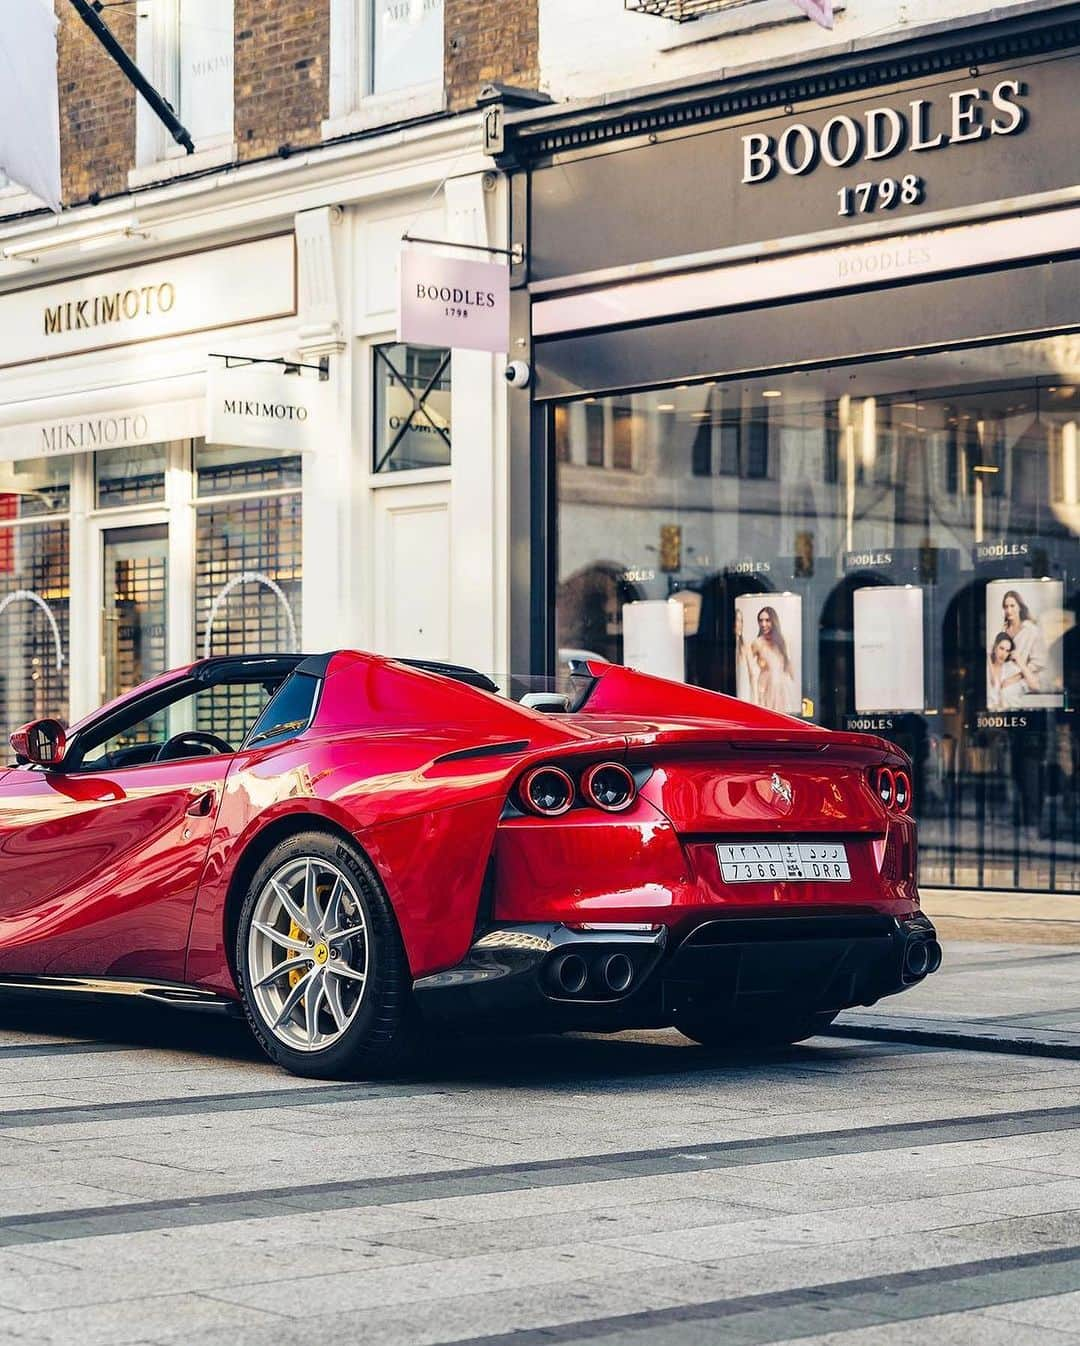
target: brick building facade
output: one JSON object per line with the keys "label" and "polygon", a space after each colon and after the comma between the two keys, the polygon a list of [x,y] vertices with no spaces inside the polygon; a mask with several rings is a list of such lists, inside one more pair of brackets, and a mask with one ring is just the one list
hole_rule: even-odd
{"label": "brick building facade", "polygon": [[[232,154],[217,156],[216,168],[305,149],[338,137],[330,119],[334,12],[345,8],[331,0],[284,0],[271,6],[264,0],[235,0],[233,11]],[[139,158],[136,142],[137,93],[66,0],[57,0],[61,129],[62,197],[66,207],[108,198],[147,184],[128,179]],[[482,86],[494,82],[535,88],[539,79],[539,0],[446,0],[441,8],[444,63],[441,78],[443,110],[452,113],[471,109]],[[164,96],[176,104],[175,92],[155,81],[155,63],[140,44],[139,26],[155,22],[149,3],[105,10],[105,18],[113,33]],[[384,125],[412,121],[415,114],[407,98],[389,104]],[[364,0],[350,0],[357,10],[371,18]],[[184,165],[175,163],[167,177],[184,176]],[[192,173],[204,170],[199,156],[189,165]],[[378,130],[378,116],[369,119],[364,131]],[[23,213],[27,203],[20,199],[11,213]],[[335,72],[333,78],[348,80],[345,73]]]}

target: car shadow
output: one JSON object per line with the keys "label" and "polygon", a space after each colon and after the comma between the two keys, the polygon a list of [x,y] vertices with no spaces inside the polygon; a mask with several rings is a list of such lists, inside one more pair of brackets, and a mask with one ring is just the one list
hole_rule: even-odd
{"label": "car shadow", "polygon": [[[585,1034],[520,1034],[427,1032],[393,1082],[433,1087],[471,1085],[508,1088],[542,1086],[552,1088],[603,1084],[605,1080],[685,1076],[722,1068],[729,1070],[804,1061],[838,1053],[850,1055],[853,1044],[817,1039],[814,1044],[781,1048],[719,1049],[696,1046],[674,1030],[651,1030],[613,1035]],[[265,1058],[242,1019],[227,1014],[191,1011],[134,1001],[101,1002],[19,996],[0,1000],[0,1030],[69,1041],[73,1055],[80,1051],[174,1051],[217,1060],[262,1064]],[[0,1044],[0,1062],[8,1051],[28,1054],[25,1047],[17,1041]]]}
{"label": "car shadow", "polygon": [[[121,999],[104,1002],[64,997],[51,998],[35,995],[5,995],[0,1002],[0,1030],[68,1040],[72,1045],[97,1050],[155,1050],[178,1051],[239,1061],[260,1061],[265,1059],[242,1019],[219,1012],[181,1010],[135,999]],[[7,1049],[25,1051],[21,1043],[10,1042],[0,1046],[0,1062]]]}

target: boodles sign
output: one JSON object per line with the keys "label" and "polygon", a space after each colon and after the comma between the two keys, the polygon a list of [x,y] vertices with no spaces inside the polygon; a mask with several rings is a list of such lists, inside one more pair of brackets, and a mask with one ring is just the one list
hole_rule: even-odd
{"label": "boodles sign", "polygon": [[399,320],[399,340],[406,343],[445,348],[468,349],[494,353],[508,352],[510,316],[509,268],[502,262],[469,261],[406,244],[401,255],[401,286]]}

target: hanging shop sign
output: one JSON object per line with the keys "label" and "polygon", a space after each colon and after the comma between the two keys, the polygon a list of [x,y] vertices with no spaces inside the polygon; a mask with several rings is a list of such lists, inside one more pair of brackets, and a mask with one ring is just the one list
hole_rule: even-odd
{"label": "hanging shop sign", "polygon": [[287,234],[185,255],[159,259],[120,271],[97,272],[43,286],[32,286],[0,296],[0,369],[54,357],[103,350],[135,343],[295,315],[297,306],[294,236]]}
{"label": "hanging shop sign", "polygon": [[509,348],[510,308],[509,268],[506,263],[466,260],[423,248],[405,245],[401,255],[401,282],[398,335],[401,342],[443,348],[472,350],[505,354]]}
{"label": "hanging shop sign", "polygon": [[240,447],[252,447],[290,452],[311,451],[321,448],[334,433],[334,394],[332,382],[306,372],[286,374],[281,366],[256,364],[229,367],[224,362],[212,363],[207,373],[206,414],[206,439],[209,444]]}

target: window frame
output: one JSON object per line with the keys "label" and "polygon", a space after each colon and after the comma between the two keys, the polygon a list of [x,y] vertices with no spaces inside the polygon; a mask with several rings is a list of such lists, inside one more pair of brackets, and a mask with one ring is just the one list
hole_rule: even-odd
{"label": "window frame", "polygon": [[[374,0],[329,0],[330,28],[329,115],[322,123],[321,132],[326,139],[446,110],[445,59],[437,77],[388,93],[373,93],[374,53]],[[445,4],[443,17],[445,42]]]}
{"label": "window frame", "polygon": [[[453,465],[453,421],[446,432],[437,425],[426,408],[426,399],[433,392],[439,391],[444,375],[452,407],[454,362],[452,348],[417,348],[442,353],[438,368],[419,392],[410,386],[406,376],[394,363],[389,352],[399,348],[407,352],[415,344],[395,340],[373,341],[370,347],[371,399],[371,451],[368,470],[373,483],[392,481],[418,480],[418,474],[437,474],[448,477]],[[405,439],[417,418],[423,419],[446,445],[448,459],[443,463],[429,463],[408,467],[392,466],[394,452]],[[380,420],[387,389],[395,381],[413,397],[413,409],[388,446],[380,442]]]}
{"label": "window frame", "polygon": [[[164,762],[146,761],[102,767],[98,764],[84,765],[86,753],[100,747],[117,734],[213,687],[222,686],[264,685],[271,675],[270,670],[252,671],[249,675],[217,678],[187,671],[137,696],[126,698],[118,705],[105,708],[70,739],[66,755],[54,773],[74,775],[144,769],[155,766],[172,766],[184,761],[201,761],[208,757],[235,757],[247,748],[254,729],[282,690],[294,677],[302,656],[285,656],[294,667],[280,670],[281,680],[249,728],[242,742],[229,753],[202,754],[191,758],[171,758]],[[313,697],[311,715],[304,729],[309,728],[318,707],[322,678],[306,673],[319,684]],[[264,743],[269,746],[300,734],[305,730],[297,730]]]}
{"label": "window frame", "polygon": [[[234,161],[237,151],[235,132],[235,90],[232,99],[232,124],[227,131],[196,141],[194,153],[189,155],[174,140],[144,99],[136,99],[136,149],[135,164],[128,176],[130,187],[183,175]],[[158,92],[175,108],[180,109],[180,0],[139,0],[136,21],[136,61]],[[233,9],[233,52],[235,60],[235,0],[220,0]],[[183,122],[182,108],[177,114]]]}

